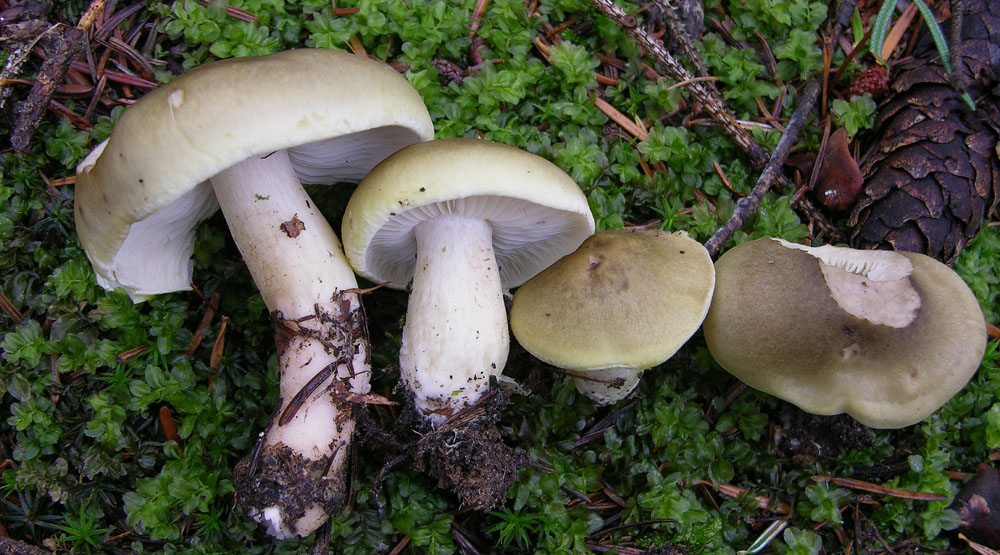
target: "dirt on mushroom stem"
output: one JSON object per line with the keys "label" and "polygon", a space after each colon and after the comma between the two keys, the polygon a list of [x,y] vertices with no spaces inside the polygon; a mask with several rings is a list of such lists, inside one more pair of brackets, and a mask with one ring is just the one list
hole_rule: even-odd
{"label": "dirt on mushroom stem", "polygon": [[[336,462],[347,458],[355,423],[352,418],[353,404],[360,402],[352,396],[349,380],[355,377],[354,358],[368,342],[366,319],[360,302],[354,302],[355,292],[342,291],[336,294],[331,303],[314,305],[314,314],[295,319],[286,319],[277,311],[271,314],[275,324],[275,339],[279,360],[284,360],[288,349],[303,348],[303,342],[316,342],[336,359],[317,373],[295,396],[280,403],[275,410],[253,453],[239,462],[234,471],[234,483],[237,501],[253,514],[277,507],[294,532],[298,522],[318,510],[327,515],[335,513],[344,507],[347,491],[344,465]],[[328,446],[329,455],[315,459],[304,456],[281,441],[268,441],[271,432],[292,420],[298,411],[308,411],[308,405],[328,395],[337,409],[335,424],[338,433]]]}

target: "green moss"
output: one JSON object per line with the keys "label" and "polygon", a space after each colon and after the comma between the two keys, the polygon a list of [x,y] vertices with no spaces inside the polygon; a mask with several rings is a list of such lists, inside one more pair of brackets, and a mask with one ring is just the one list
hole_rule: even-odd
{"label": "green moss", "polygon": [[[80,551],[249,552],[306,552],[314,538],[274,543],[233,504],[232,469],[252,449],[278,398],[272,323],[220,216],[208,219],[196,233],[194,282],[205,297],[220,293],[219,313],[229,317],[224,335],[218,316],[201,330],[201,344],[189,349],[208,305],[195,293],[174,293],[135,306],[122,292],[100,290],[72,227],[72,186],[51,194],[43,178],[67,177],[83,155],[109,134],[122,110],[99,107],[94,127],[84,132],[50,115],[41,126],[38,145],[26,156],[0,155],[0,287],[25,320],[0,312],[3,445],[10,460],[2,474],[5,507],[0,519],[11,535],[36,544],[47,538]],[[515,395],[501,422],[509,443],[527,453],[534,465],[521,471],[505,505],[488,514],[464,511],[454,497],[404,463],[372,490],[387,453],[369,446],[358,450],[351,507],[330,520],[334,553],[386,552],[406,541],[411,552],[458,553],[464,529],[484,551],[584,552],[597,544],[638,547],[684,544],[693,552],[725,553],[750,546],[760,534],[758,495],[793,506],[789,528],[771,544],[777,552],[802,553],[840,549],[833,529],[853,530],[855,507],[889,544],[919,536],[923,545],[957,548],[945,531],[957,524],[948,503],[878,497],[878,505],[854,503],[857,492],[811,480],[814,474],[867,478],[897,489],[955,494],[959,486],[944,471],[971,470],[1000,444],[1000,384],[995,341],[974,381],[924,424],[898,432],[876,431],[873,446],[813,461],[777,451],[771,434],[782,405],[761,393],[731,394],[739,383],[717,367],[698,335],[672,359],[647,373],[635,397],[610,407],[596,407],[576,394],[572,383],[514,347],[506,374],[533,389],[531,397]],[[341,1],[335,6],[360,8],[352,15],[336,14],[326,0],[237,0],[210,3],[180,0],[151,4],[144,13],[162,35],[151,56],[190,67],[223,57],[254,55],[302,46],[343,49],[355,38],[369,54],[395,64],[425,99],[439,137],[482,137],[515,145],[550,159],[572,175],[586,195],[600,230],[644,223],[708,239],[755,183],[757,175],[733,142],[716,127],[692,123],[692,98],[669,79],[649,79],[641,63],[654,67],[622,30],[583,0],[544,0],[532,11],[520,0],[492,0],[473,38],[469,25],[475,0]],[[709,16],[728,20],[734,38],[758,47],[764,39],[778,60],[774,77],[753,49],[732,46],[712,31],[698,45],[719,88],[740,119],[760,119],[757,100],[787,119],[796,105],[795,89],[821,67],[816,31],[827,14],[825,3],[802,0],[707,2]],[[393,391],[406,293],[380,290],[365,297],[373,341],[373,391],[402,401]],[[993,323],[998,321],[1000,230],[987,226],[955,264]],[[754,218],[730,243],[771,235],[799,242],[811,236],[809,226],[791,206],[791,190],[767,194]],[[837,123],[863,132],[875,109],[863,99],[831,104]],[[649,134],[636,138],[618,128],[593,102],[598,95],[630,119],[639,117]],[[334,192],[315,188],[316,203],[336,222],[350,191]],[[898,474],[880,481],[860,472],[891,458],[905,463]],[[615,84],[599,84],[595,73],[610,73],[603,54],[623,61]],[[770,149],[781,133],[756,127],[752,135]],[[252,12],[258,23],[241,22],[226,13],[226,5]],[[810,127],[799,151],[815,151],[821,133]],[[747,492],[732,499],[717,493],[719,484],[732,484]],[[62,6],[67,22],[76,22],[83,2]],[[165,412],[176,425],[177,439],[167,439],[161,418]],[[225,340],[219,366],[210,368],[212,345]],[[390,424],[397,412],[372,410],[380,424]],[[462,79],[446,76],[443,61],[458,67]],[[155,68],[161,82],[172,78],[165,63]],[[551,45],[546,61],[535,39]]]}

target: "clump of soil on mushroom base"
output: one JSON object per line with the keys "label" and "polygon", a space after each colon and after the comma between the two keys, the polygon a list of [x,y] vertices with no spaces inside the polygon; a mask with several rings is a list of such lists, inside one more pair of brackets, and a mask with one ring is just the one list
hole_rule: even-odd
{"label": "clump of soil on mushroom base", "polygon": [[478,510],[489,510],[504,503],[508,489],[516,478],[519,470],[526,462],[526,456],[503,443],[501,435],[496,424],[508,402],[507,396],[499,391],[487,396],[480,402],[447,421],[440,427],[416,443],[417,450],[414,455],[417,469],[426,472],[437,480],[439,487],[452,491],[459,497],[463,506]]}
{"label": "clump of soil on mushroom base", "polygon": [[243,458],[234,469],[234,479],[236,490],[243,493],[238,501],[245,507],[281,507],[286,513],[288,521],[294,522],[302,518],[311,507],[320,505],[327,514],[332,514],[344,507],[344,495],[347,490],[343,477],[338,474],[327,475],[333,458],[328,460],[308,459],[283,444],[264,446],[256,456]]}
{"label": "clump of soil on mushroom base", "polygon": [[388,461],[376,482],[377,488],[385,474],[406,460],[412,460],[416,469],[427,474],[436,480],[440,488],[453,492],[465,508],[487,511],[502,504],[521,467],[527,463],[527,455],[506,445],[497,424],[509,402],[508,395],[494,386],[478,402],[465,408],[434,429],[413,410],[413,400],[409,398],[401,416],[390,431],[386,431],[365,411],[358,411],[359,439],[365,447],[388,452]]}

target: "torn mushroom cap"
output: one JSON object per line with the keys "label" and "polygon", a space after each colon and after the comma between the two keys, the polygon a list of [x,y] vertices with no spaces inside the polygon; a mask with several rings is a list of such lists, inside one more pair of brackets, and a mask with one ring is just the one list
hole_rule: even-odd
{"label": "torn mushroom cap", "polygon": [[124,111],[109,139],[96,147],[78,166],[75,193],[76,228],[96,272],[99,284],[108,289],[122,287],[137,302],[159,293],[189,289],[195,225],[218,209],[209,178],[251,156],[287,148],[297,177],[307,183],[357,182],[380,160],[403,146],[432,138],[433,128],[423,102],[411,85],[393,70],[371,60],[342,52],[319,49],[298,49],[262,57],[229,59],[198,67],[155,90]]}
{"label": "torn mushroom cap", "polygon": [[710,256],[704,247],[685,232],[645,231],[605,231],[588,238],[576,251],[566,256],[521,286],[515,294],[510,316],[511,328],[519,343],[534,356],[547,363],[583,375],[575,379],[578,389],[597,403],[607,404],[624,398],[638,383],[642,370],[658,365],[672,356],[698,329],[707,313],[715,282],[715,272]]}
{"label": "torn mushroom cap", "polygon": [[795,404],[807,412],[829,415],[845,412],[867,426],[879,428],[898,428],[919,422],[939,408],[965,385],[980,365],[987,341],[982,312],[972,292],[954,271],[928,256],[906,252],[866,251],[830,246],[811,248],[773,239],[759,239],[735,247],[716,261],[717,286],[704,328],[708,348],[721,366],[747,384]]}

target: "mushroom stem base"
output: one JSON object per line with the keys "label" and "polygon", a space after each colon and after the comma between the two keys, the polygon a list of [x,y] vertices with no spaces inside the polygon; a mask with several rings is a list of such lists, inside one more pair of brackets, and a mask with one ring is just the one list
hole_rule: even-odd
{"label": "mushroom stem base", "polygon": [[265,302],[275,319],[281,404],[253,457],[241,464],[236,481],[238,500],[275,537],[306,536],[325,522],[329,514],[342,506],[346,489],[343,477],[354,427],[349,403],[340,398],[347,393],[367,393],[369,389],[368,345],[358,294],[343,292],[358,286],[337,238],[295,176],[286,151],[278,151],[266,156],[253,156],[212,178],[212,183],[236,243]]}
{"label": "mushroom stem base", "polygon": [[624,398],[636,388],[644,371],[625,367],[611,367],[598,370],[583,372],[571,372],[577,390],[600,406],[614,403]]}
{"label": "mushroom stem base", "polygon": [[315,313],[290,320],[274,315],[279,361],[281,403],[253,455],[241,461],[235,473],[237,498],[255,520],[266,526],[269,534],[279,538],[308,535],[325,522],[330,514],[342,508],[346,493],[345,471],[354,427],[348,395],[368,392],[370,374],[364,323],[357,293],[336,293],[335,302],[314,306]]}

